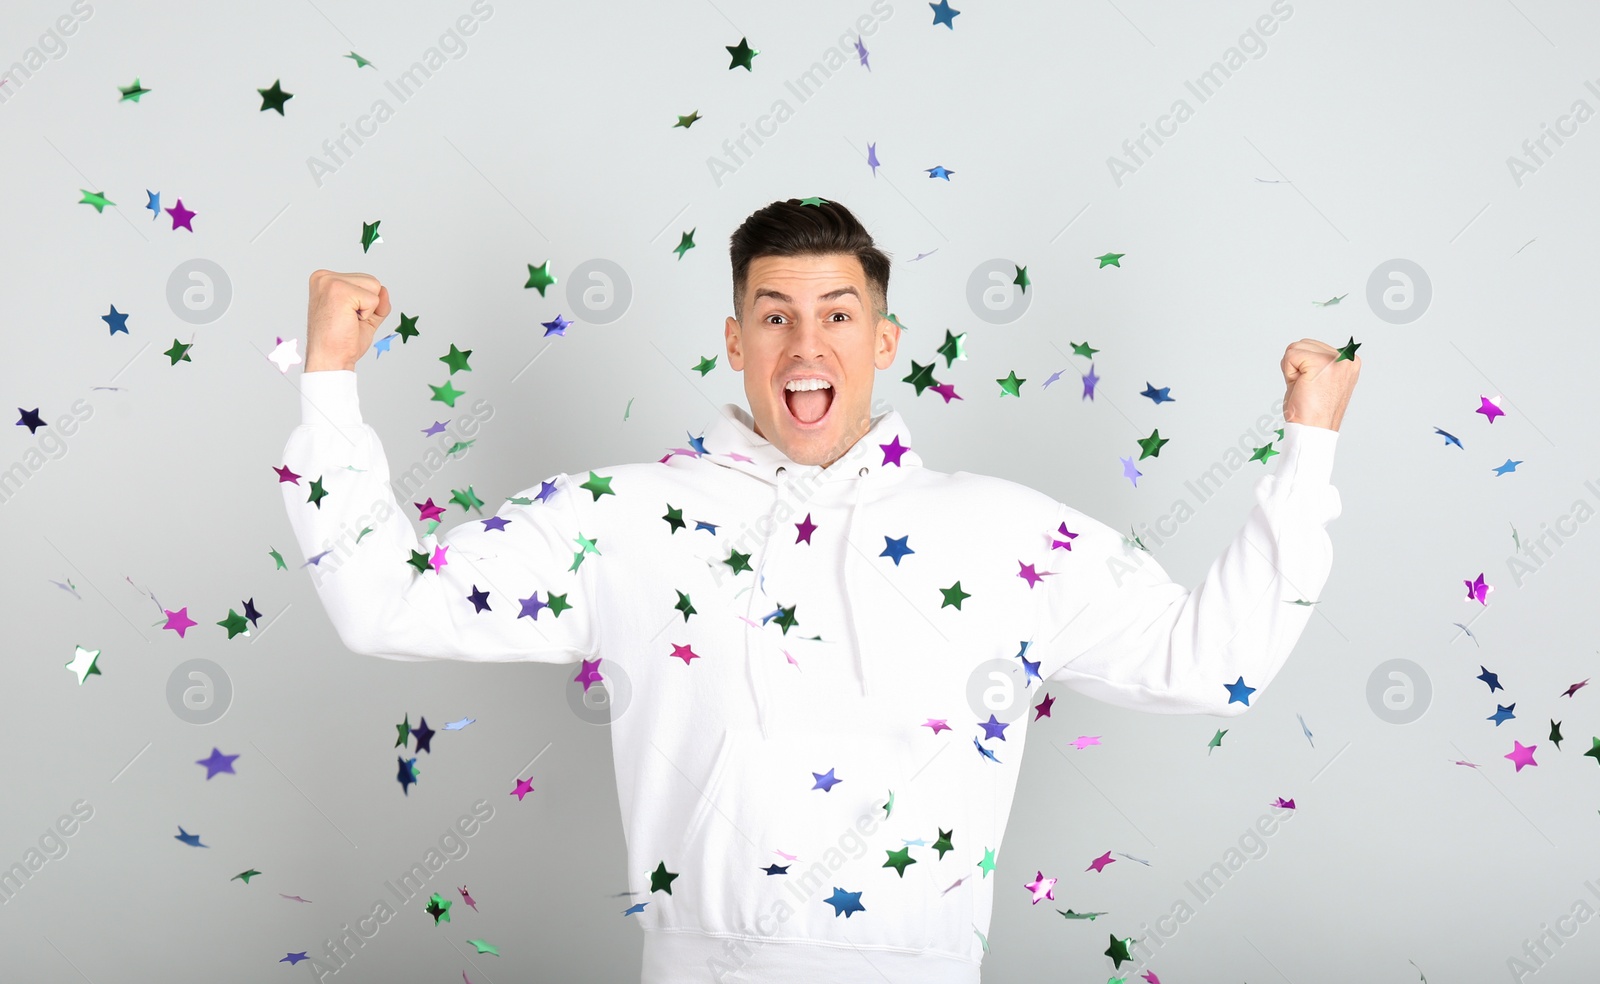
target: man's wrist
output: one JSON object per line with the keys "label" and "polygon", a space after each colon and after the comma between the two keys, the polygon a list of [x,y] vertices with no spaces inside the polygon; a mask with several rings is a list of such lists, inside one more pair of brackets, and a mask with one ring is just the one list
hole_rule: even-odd
{"label": "man's wrist", "polygon": [[1286,416],[1285,423],[1298,423],[1308,426],[1317,427],[1337,432],[1339,422],[1330,415],[1302,416]]}

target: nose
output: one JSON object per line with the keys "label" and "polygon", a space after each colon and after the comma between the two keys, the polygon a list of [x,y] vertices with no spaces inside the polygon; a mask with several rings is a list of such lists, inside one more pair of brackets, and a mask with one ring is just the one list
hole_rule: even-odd
{"label": "nose", "polygon": [[824,326],[812,316],[802,316],[791,336],[791,353],[793,358],[802,361],[822,358],[824,351],[823,341]]}

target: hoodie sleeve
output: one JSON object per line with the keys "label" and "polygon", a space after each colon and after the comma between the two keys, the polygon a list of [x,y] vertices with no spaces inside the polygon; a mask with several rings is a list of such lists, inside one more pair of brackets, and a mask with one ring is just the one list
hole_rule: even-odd
{"label": "hoodie sleeve", "polygon": [[[535,498],[543,483],[517,496],[533,499],[528,505],[503,504],[496,515],[507,520],[502,529],[489,529],[482,519],[469,519],[420,539],[391,488],[388,463],[376,431],[360,417],[355,371],[328,370],[301,374],[301,422],[290,434],[282,457],[285,465],[300,476],[297,482],[279,482],[289,519],[304,558],[325,554],[309,567],[315,588],[343,644],[355,653],[403,661],[430,659],[565,662],[594,657],[598,644],[592,557],[572,569],[579,547],[576,488],[565,473],[552,477],[557,490],[542,501]],[[314,503],[314,479],[326,494]],[[433,566],[441,549],[445,563]],[[419,570],[421,554],[430,562]]]}
{"label": "hoodie sleeve", "polygon": [[1066,576],[1049,578],[1036,633],[1041,676],[1111,704],[1159,713],[1206,713],[1229,716],[1244,712],[1246,703],[1232,701],[1229,686],[1241,679],[1259,695],[1279,671],[1312,615],[1312,606],[1293,603],[1298,600],[1317,601],[1330,572],[1333,552],[1326,527],[1343,509],[1337,490],[1329,482],[1338,432],[1329,429],[1289,422],[1276,472],[1256,479],[1255,504],[1243,526],[1193,591],[1173,581],[1149,553],[1126,543],[1120,533],[1058,502],[1057,519],[1075,534],[1069,555],[1057,559],[1052,569]]}

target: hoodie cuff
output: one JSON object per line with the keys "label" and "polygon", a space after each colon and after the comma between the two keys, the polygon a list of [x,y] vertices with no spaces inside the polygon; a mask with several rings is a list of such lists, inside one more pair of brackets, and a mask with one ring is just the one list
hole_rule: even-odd
{"label": "hoodie cuff", "polygon": [[1288,421],[1284,427],[1285,432],[1284,451],[1276,473],[1280,479],[1295,487],[1315,487],[1329,484],[1339,432],[1332,429]]}
{"label": "hoodie cuff", "polygon": [[300,377],[301,421],[303,425],[331,424],[336,427],[343,426],[358,427],[363,423],[358,402],[357,373],[352,370],[320,370],[313,372],[303,372]]}

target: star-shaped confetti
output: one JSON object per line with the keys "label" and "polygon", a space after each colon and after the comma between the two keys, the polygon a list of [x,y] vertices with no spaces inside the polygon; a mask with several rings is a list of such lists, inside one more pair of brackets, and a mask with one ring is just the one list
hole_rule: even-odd
{"label": "star-shaped confetti", "polygon": [[1038,871],[1034,880],[1025,884],[1025,888],[1029,890],[1032,895],[1032,904],[1037,905],[1041,900],[1054,900],[1053,889],[1059,879],[1043,877],[1042,871]]}
{"label": "star-shaped confetti", "polygon": [[679,876],[679,874],[669,872],[663,861],[659,863],[657,868],[651,873],[651,892],[665,891],[668,895],[672,895],[671,882]]}
{"label": "star-shaped confetti", "polygon": [[248,634],[249,624],[245,616],[238,614],[231,607],[226,618],[215,623],[227,630],[229,640],[240,634]]}
{"label": "star-shaped confetti", "polygon": [[73,659],[64,664],[78,679],[80,687],[89,675],[103,675],[98,667],[97,662],[102,650],[90,650],[78,645],[75,650]]}
{"label": "star-shaped confetti", "polygon": [[427,726],[425,716],[419,718],[419,727],[411,729],[411,734],[416,740],[416,751],[423,752],[431,752],[431,739],[436,732]]}
{"label": "star-shaped confetti", "polygon": [[910,374],[901,381],[912,384],[916,391],[916,395],[920,396],[926,388],[935,385],[936,381],[932,374],[934,364],[921,365],[913,359],[911,362],[912,370]]}
{"label": "star-shaped confetti", "polygon": [[38,415],[37,405],[33,410],[22,410],[20,405],[16,410],[22,415],[15,424],[19,427],[27,427],[27,433],[32,434],[45,425],[45,419]]}
{"label": "star-shaped confetti", "polygon": [[1466,600],[1477,600],[1480,604],[1486,605],[1486,596],[1493,588],[1485,583],[1483,574],[1481,571],[1475,580],[1463,580],[1468,592]]}
{"label": "star-shaped confetti", "polygon": [[1134,942],[1133,938],[1117,939],[1113,933],[1110,937],[1110,945],[1104,955],[1113,959],[1114,967],[1120,967],[1121,963],[1132,959],[1129,950],[1129,945]]}
{"label": "star-shaped confetti", "polygon": [[752,62],[754,57],[759,54],[759,50],[751,48],[748,44],[746,38],[742,38],[736,46],[725,46],[731,57],[729,70],[740,67],[744,68],[748,71],[752,71]]}
{"label": "star-shaped confetti", "polygon": [[525,288],[536,288],[543,298],[547,287],[554,284],[558,281],[549,271],[549,260],[536,267],[527,263],[529,275]]}
{"label": "star-shaped confetti", "polygon": [[460,351],[455,344],[451,343],[449,352],[445,355],[440,357],[440,361],[446,362],[452,375],[458,371],[470,371],[471,367],[468,363],[468,357],[472,354],[472,350]]}
{"label": "star-shaped confetti", "polygon": [[1489,686],[1491,693],[1495,691],[1503,688],[1499,682],[1497,674],[1490,671],[1480,665],[1481,674],[1476,678],[1483,681]]}
{"label": "star-shaped confetti", "polygon": [[167,618],[162,628],[176,631],[181,639],[185,637],[186,629],[199,623],[188,618],[187,605],[176,611],[162,609]]}
{"label": "star-shaped confetti", "polygon": [[288,99],[292,98],[294,94],[286,92],[281,89],[281,80],[275,80],[271,87],[267,89],[256,89],[263,101],[259,111],[276,110],[282,117],[284,114],[284,106]]}
{"label": "star-shaped confetti", "polygon": [[947,359],[947,368],[957,360],[966,360],[965,345],[967,333],[953,334],[946,329],[944,341],[936,351]]}
{"label": "star-shaped confetti", "polygon": [[191,221],[196,213],[185,208],[180,197],[176,202],[175,207],[166,209],[173,222],[172,229],[183,228],[193,232]]}
{"label": "star-shaped confetti", "polygon": [[397,756],[398,768],[396,780],[402,785],[403,793],[408,795],[409,785],[417,783],[416,757],[408,759]]}
{"label": "star-shaped confetti", "polygon": [[1241,675],[1236,683],[1224,685],[1230,694],[1228,703],[1239,702],[1248,707],[1250,695],[1254,693],[1256,689],[1245,685]]}
{"label": "star-shaped confetti", "polygon": [[1169,396],[1170,387],[1155,388],[1147,381],[1146,388],[1139,394],[1151,399],[1158,406],[1164,402],[1175,402],[1175,400]]}
{"label": "star-shaped confetti", "polygon": [[1538,745],[1524,747],[1520,742],[1514,741],[1513,751],[1503,756],[1515,764],[1516,769],[1519,773],[1524,766],[1537,766],[1538,764],[1532,756]]}
{"label": "star-shaped confetti", "polygon": [[1142,450],[1138,460],[1142,460],[1146,457],[1159,456],[1160,448],[1170,441],[1159,437],[1159,429],[1154,429],[1150,437],[1141,439],[1137,441]]}
{"label": "star-shaped confetti", "polygon": [[291,365],[301,364],[302,360],[297,350],[299,339],[295,338],[285,339],[280,338],[277,342],[274,349],[267,357],[278,369],[282,373],[286,373]]}
{"label": "star-shaped confetti", "polygon": [[207,773],[206,778],[207,780],[220,773],[236,774],[232,764],[239,756],[238,754],[228,755],[221,753],[219,749],[213,747],[211,754],[206,759],[197,760],[195,764],[205,766]]}
{"label": "star-shaped confetti", "polygon": [[384,237],[378,234],[378,228],[382,223],[382,218],[375,222],[362,222],[362,253],[365,253],[378,243],[384,242]]}
{"label": "star-shaped confetti", "polygon": [[939,589],[943,599],[941,607],[953,606],[959,611],[963,601],[972,596],[961,589],[960,583],[958,579],[950,588],[943,588]]}
{"label": "star-shaped confetti", "polygon": [[124,87],[118,87],[121,95],[119,102],[126,101],[131,101],[138,103],[141,96],[153,90],[146,88],[141,85],[140,79],[137,77],[130,86]]}
{"label": "star-shaped confetti", "polygon": [[79,204],[89,204],[97,210],[97,213],[103,214],[104,207],[108,205],[116,205],[116,203],[108,199],[101,192],[91,192],[85,189],[79,189],[84,197],[80,200]]}
{"label": "star-shaped confetti", "polygon": [[948,0],[939,0],[939,3],[928,3],[933,12],[934,18],[932,26],[937,26],[942,24],[953,31],[953,18],[962,12],[950,7]]}
{"label": "star-shaped confetti", "polygon": [[898,875],[903,878],[906,867],[917,862],[910,855],[908,846],[897,850],[890,851],[886,849],[888,858],[882,867],[892,867],[896,869]]}
{"label": "star-shaped confetti", "polygon": [[917,552],[908,546],[909,535],[894,538],[884,535],[886,546],[879,556],[886,556],[891,558],[896,566],[899,566],[901,558],[906,555]]}
{"label": "star-shaped confetti", "polygon": [[848,892],[835,885],[832,895],[824,901],[835,909],[835,918],[842,915],[848,919],[853,912],[865,911],[865,907],[860,902],[862,892]]}
{"label": "star-shaped confetti", "polygon": [[199,834],[190,834],[182,827],[178,825],[179,834],[174,837],[189,846],[194,847],[208,848],[209,846],[201,843]]}

